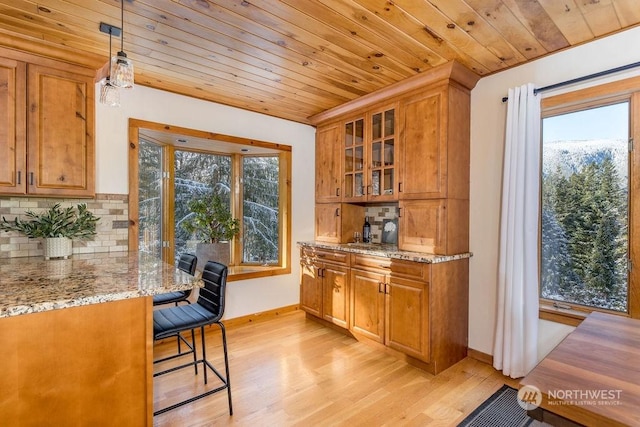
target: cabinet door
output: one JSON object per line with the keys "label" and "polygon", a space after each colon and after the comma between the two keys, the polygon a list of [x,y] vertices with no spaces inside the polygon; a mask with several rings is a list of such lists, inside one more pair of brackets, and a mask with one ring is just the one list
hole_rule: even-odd
{"label": "cabinet door", "polygon": [[447,158],[447,135],[442,111],[445,106],[444,91],[437,91],[406,99],[401,106],[403,116],[402,163],[399,199],[416,199],[443,198],[447,197]]}
{"label": "cabinet door", "polygon": [[301,263],[300,299],[300,304],[301,308],[310,314],[320,317],[322,316],[322,280],[318,273],[319,266],[308,260],[303,260]]}
{"label": "cabinet door", "polygon": [[324,242],[339,243],[340,241],[341,217],[341,205],[338,203],[331,203],[327,204],[316,204],[315,209],[315,240]]}
{"label": "cabinet door", "polygon": [[344,175],[343,186],[343,201],[354,202],[363,202],[366,198],[367,179],[366,176],[366,165],[367,163],[365,151],[365,128],[364,130],[365,119],[360,117],[344,123],[343,170]]}
{"label": "cabinet door", "polygon": [[368,271],[353,269],[351,271],[351,330],[364,336],[384,344],[384,333],[385,291],[386,275],[379,273]]}
{"label": "cabinet door", "polygon": [[28,192],[32,194],[64,196],[89,197],[94,195],[95,168],[94,163],[94,84],[91,78],[60,70],[29,64],[28,69],[28,118]]}
{"label": "cabinet door", "polygon": [[341,181],[342,172],[340,166],[341,146],[341,128],[338,124],[334,125],[318,128],[316,139],[316,202],[339,202],[341,198]]}
{"label": "cabinet door", "polygon": [[378,201],[397,200],[396,181],[396,154],[398,149],[398,145],[396,117],[396,107],[386,107],[375,111],[369,115],[370,127],[370,131],[368,149],[368,174],[367,199],[370,201]]}
{"label": "cabinet door", "polygon": [[315,209],[315,240],[323,242],[336,243],[347,243],[353,241],[353,232],[362,230],[362,222],[364,219],[364,206],[336,203],[329,203],[327,204],[316,204]]}
{"label": "cabinet door", "polygon": [[402,278],[391,277],[387,288],[386,315],[386,345],[409,355],[428,362],[430,357],[429,340],[428,283]]}
{"label": "cabinet door", "polygon": [[8,59],[0,58],[0,193],[19,194],[26,194],[26,106],[26,67],[25,63]]}
{"label": "cabinet door", "polygon": [[328,321],[344,328],[348,328],[349,310],[349,268],[330,264],[325,264],[322,269],[323,291],[323,318]]}
{"label": "cabinet door", "polygon": [[399,205],[399,228],[398,247],[402,250],[432,253],[436,254],[449,255],[468,252],[469,248],[469,201],[454,199],[433,199],[431,200],[400,200]]}

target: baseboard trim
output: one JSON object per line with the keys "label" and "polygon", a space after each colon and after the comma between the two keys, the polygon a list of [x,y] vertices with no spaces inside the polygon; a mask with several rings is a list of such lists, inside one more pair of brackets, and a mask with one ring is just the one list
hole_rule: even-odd
{"label": "baseboard trim", "polygon": [[270,310],[229,319],[223,319],[223,323],[227,329],[239,327],[255,323],[271,320],[278,317],[300,311],[299,304],[286,306]]}
{"label": "baseboard trim", "polygon": [[490,365],[493,366],[493,356],[489,354],[484,353],[474,349],[468,348],[467,355],[469,357],[479,361]]}

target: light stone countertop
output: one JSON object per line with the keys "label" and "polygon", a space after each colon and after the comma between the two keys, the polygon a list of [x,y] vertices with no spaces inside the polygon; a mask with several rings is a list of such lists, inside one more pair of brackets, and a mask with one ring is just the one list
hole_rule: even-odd
{"label": "light stone countertop", "polygon": [[469,258],[473,255],[470,252],[452,255],[440,255],[406,251],[401,251],[394,245],[370,243],[372,244],[360,243],[356,243],[336,244],[320,242],[298,242],[297,244],[302,247],[318,248],[332,250],[339,250],[344,252],[383,257],[394,259],[399,259],[424,263],[439,263]]}
{"label": "light stone countertop", "polygon": [[0,259],[0,318],[18,315],[153,295],[202,287],[202,281],[176,268],[157,259],[134,252],[113,252],[93,254],[75,254],[67,260],[62,259],[46,260],[42,257],[31,257]]}

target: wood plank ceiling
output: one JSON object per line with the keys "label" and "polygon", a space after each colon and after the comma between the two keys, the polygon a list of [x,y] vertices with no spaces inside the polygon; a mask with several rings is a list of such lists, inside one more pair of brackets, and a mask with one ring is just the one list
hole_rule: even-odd
{"label": "wood plank ceiling", "polygon": [[[308,117],[451,60],[456,60],[483,76],[526,62],[544,55],[637,25],[640,21],[640,8],[636,0],[252,0],[125,0],[124,5],[124,50],[134,62],[136,83],[308,124]],[[120,27],[120,0],[0,0],[0,44],[17,45],[11,36],[20,35],[29,41],[43,41],[44,47],[63,46],[62,51],[98,67],[107,61],[109,49],[108,35],[98,31],[100,21]],[[119,48],[120,38],[114,38],[114,52]]]}

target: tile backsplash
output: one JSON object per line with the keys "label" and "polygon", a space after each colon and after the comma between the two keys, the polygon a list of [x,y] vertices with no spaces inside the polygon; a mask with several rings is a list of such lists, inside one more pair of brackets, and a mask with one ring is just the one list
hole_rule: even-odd
{"label": "tile backsplash", "polygon": [[[97,234],[90,239],[73,241],[73,253],[87,253],[128,251],[128,194],[97,194],[95,199],[86,199],[27,197],[16,197],[0,196],[0,215],[10,220],[18,216],[23,219],[25,211],[30,210],[35,212],[49,208],[56,203],[60,203],[62,207],[74,206],[81,203],[86,204],[89,210],[100,218],[97,227]],[[0,258],[8,258],[43,255],[41,239],[30,239],[20,233],[0,231]]]}
{"label": "tile backsplash", "polygon": [[[369,217],[369,221],[371,225],[372,243],[381,243],[382,235],[383,223],[385,219],[397,219],[398,215],[398,208],[397,204],[377,205],[367,206],[365,210],[365,215]],[[362,220],[364,224],[364,218]]]}

